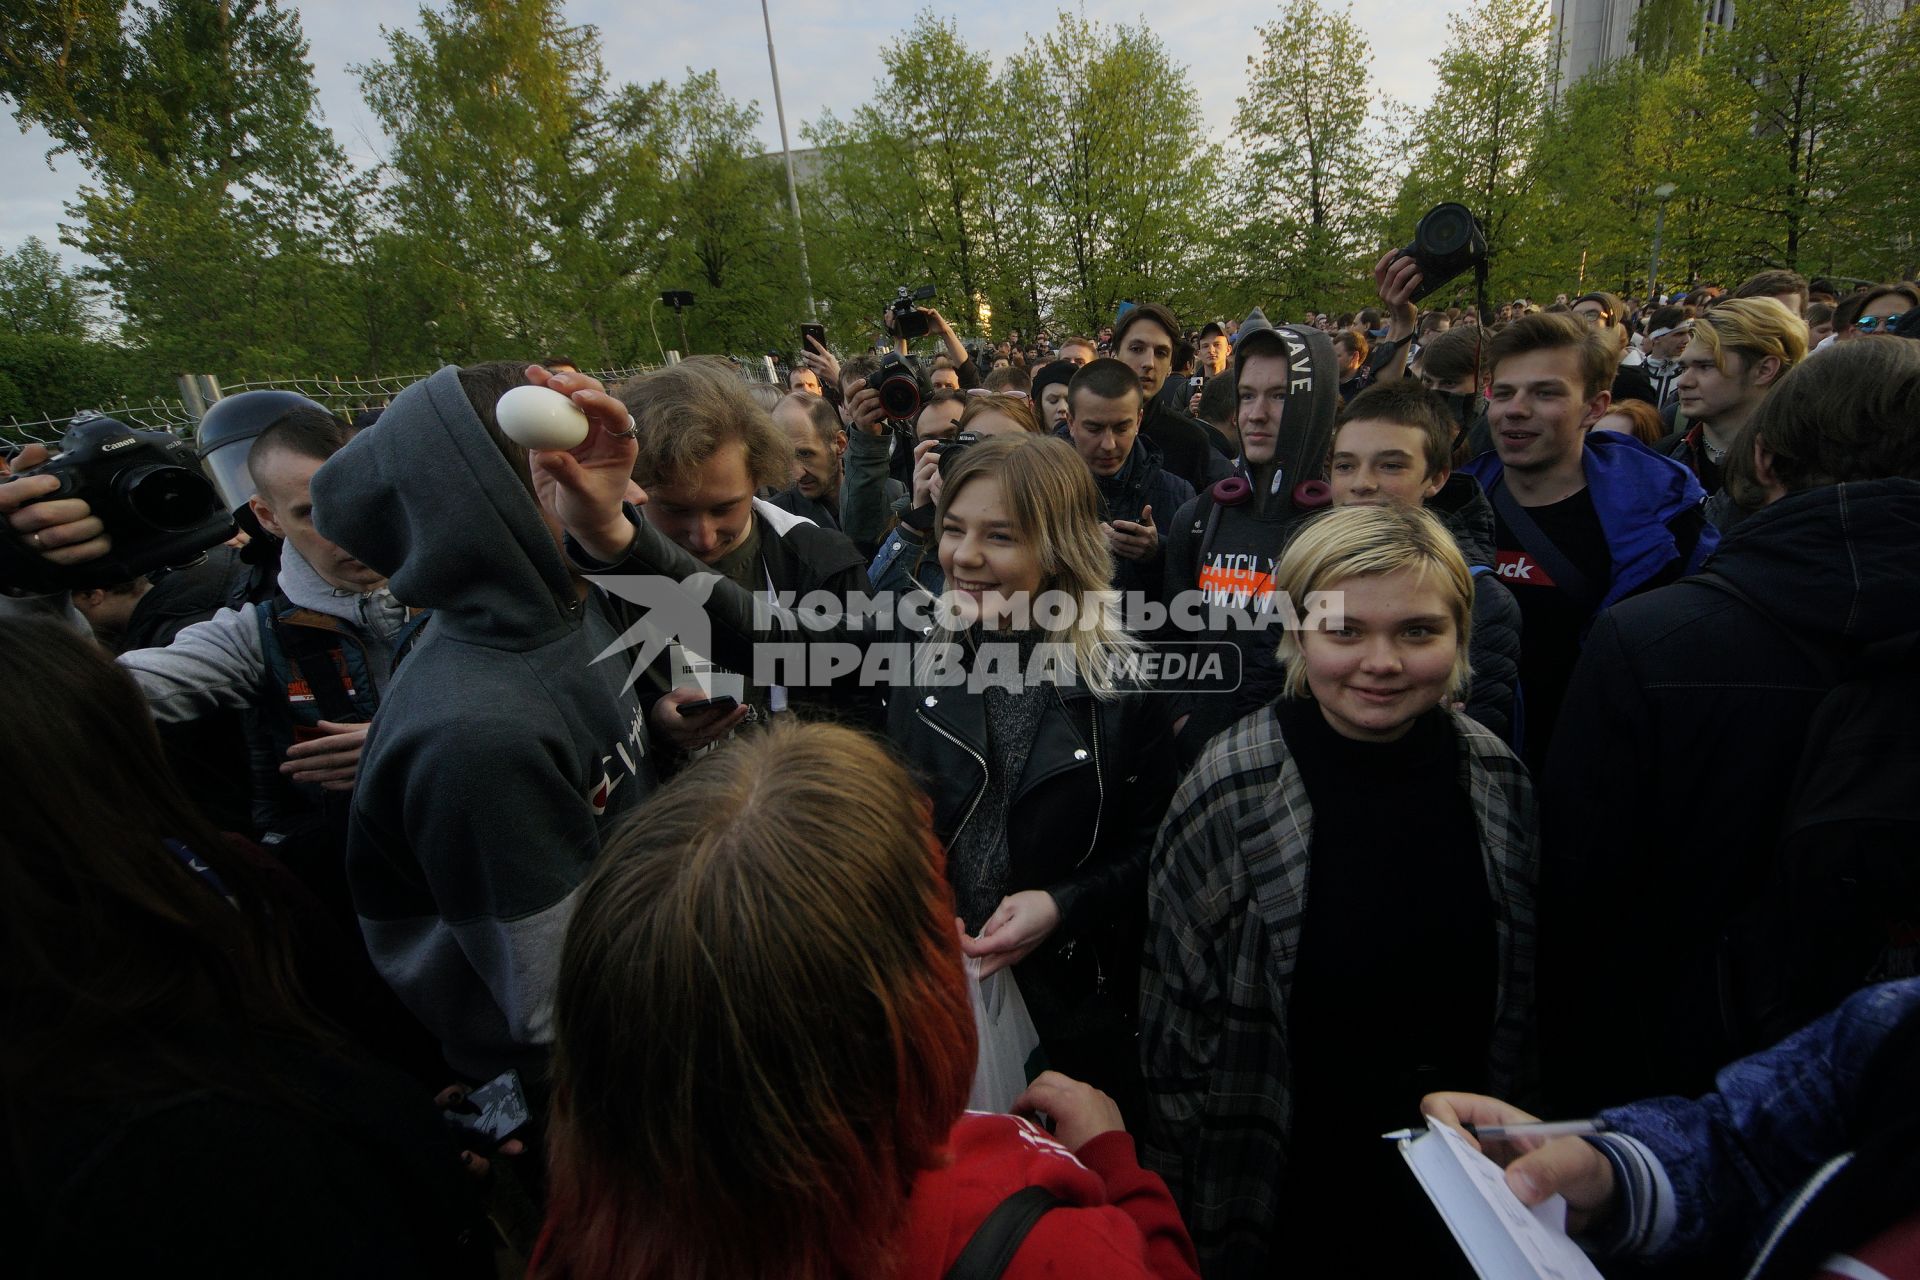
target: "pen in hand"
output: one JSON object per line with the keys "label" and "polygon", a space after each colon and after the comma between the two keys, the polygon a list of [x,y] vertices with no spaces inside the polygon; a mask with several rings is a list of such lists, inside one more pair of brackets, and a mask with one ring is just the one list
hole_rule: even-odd
{"label": "pen in hand", "polygon": [[[1511,1140],[1525,1138],[1551,1138],[1567,1136],[1585,1136],[1607,1132],[1608,1126],[1600,1119],[1526,1123],[1500,1126],[1465,1123],[1459,1126],[1479,1140]],[[1423,1130],[1404,1129],[1381,1135],[1384,1139],[1395,1141],[1411,1140],[1420,1136]]]}

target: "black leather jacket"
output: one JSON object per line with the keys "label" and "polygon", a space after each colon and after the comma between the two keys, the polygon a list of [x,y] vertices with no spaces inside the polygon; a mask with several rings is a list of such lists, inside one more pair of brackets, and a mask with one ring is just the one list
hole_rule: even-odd
{"label": "black leather jacket", "polygon": [[[1165,697],[1134,689],[1103,700],[1077,683],[1053,688],[1008,815],[1010,892],[1040,888],[1052,894],[1063,916],[1055,936],[1017,970],[1038,1024],[1044,1020],[1042,1007],[1090,996],[1087,984],[1116,985],[1125,1000],[1137,977],[1147,858],[1178,778]],[[884,689],[883,727],[895,752],[917,776],[933,801],[933,829],[948,844],[973,815],[985,787],[989,757],[984,696],[979,691],[927,679],[916,664],[902,660],[892,669],[909,675]],[[930,618],[907,625],[895,610],[884,618],[849,620],[830,630],[799,629],[791,618],[755,618],[753,596],[720,579],[705,602],[715,662],[736,671],[754,670],[754,645],[790,645],[804,641],[900,646],[897,655],[932,635]],[[681,581],[707,571],[681,549],[637,517],[637,535],[623,562],[609,569],[568,548],[581,567],[610,574],[664,575]],[[1100,933],[1099,965],[1074,952],[1078,941]]]}
{"label": "black leather jacket", "polygon": [[[1052,894],[1062,913],[1062,934],[1070,938],[1143,909],[1146,858],[1178,778],[1161,697],[1132,690],[1102,701],[1082,685],[1054,686],[1007,816],[1011,892],[1040,888]],[[972,817],[986,786],[989,754],[984,698],[963,686],[926,687],[916,684],[888,692],[887,730],[896,750],[921,778],[933,801],[934,832],[949,846]]]}

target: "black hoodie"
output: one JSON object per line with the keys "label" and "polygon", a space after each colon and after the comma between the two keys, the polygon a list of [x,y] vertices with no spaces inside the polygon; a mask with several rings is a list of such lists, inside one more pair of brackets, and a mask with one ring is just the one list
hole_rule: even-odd
{"label": "black hoodie", "polygon": [[1754,1046],[1736,1043],[1721,1006],[1719,941],[1727,922],[1769,889],[1778,837],[1812,714],[1834,683],[1806,648],[1823,652],[1844,672],[1865,646],[1920,632],[1920,480],[1890,479],[1819,487],[1783,497],[1737,525],[1705,568],[1736,585],[1754,604],[1687,579],[1624,601],[1601,613],[1589,633],[1570,683],[1542,786],[1542,881],[1540,894],[1542,1078],[1555,1085],[1561,1105],[1579,1107],[1708,1090],[1716,1069]]}
{"label": "black hoodie", "polygon": [[382,699],[360,765],[349,835],[348,872],[368,949],[384,978],[441,1042],[450,1065],[477,1083],[511,1066],[539,1070],[552,1037],[552,1001],[563,934],[584,879],[610,829],[653,788],[642,708],[621,659],[597,660],[621,638],[615,617],[598,590],[583,599],[542,514],[470,405],[453,366],[405,389],[378,420],[323,466],[313,479],[316,525],[324,535],[390,578],[393,593],[435,616]]}
{"label": "black hoodie", "polygon": [[[1300,521],[1320,508],[1299,505],[1293,490],[1304,481],[1324,478],[1336,411],[1337,361],[1326,335],[1302,326],[1253,326],[1252,317],[1242,328],[1233,363],[1236,379],[1249,355],[1269,355],[1283,343],[1295,379],[1280,423],[1273,464],[1252,468],[1237,460],[1233,474],[1248,486],[1244,497],[1223,481],[1187,502],[1169,523],[1163,596],[1171,605],[1184,593],[1199,590],[1208,609],[1224,610],[1231,616],[1211,617],[1204,633],[1182,633],[1179,611],[1170,618],[1166,641],[1233,642],[1241,651],[1237,687],[1213,691],[1195,690],[1176,695],[1175,717],[1186,716],[1178,741],[1186,759],[1196,758],[1207,739],[1278,692],[1281,673],[1274,653],[1281,633],[1268,612],[1280,552]],[[1271,335],[1254,346],[1245,345],[1251,336],[1262,333]]]}

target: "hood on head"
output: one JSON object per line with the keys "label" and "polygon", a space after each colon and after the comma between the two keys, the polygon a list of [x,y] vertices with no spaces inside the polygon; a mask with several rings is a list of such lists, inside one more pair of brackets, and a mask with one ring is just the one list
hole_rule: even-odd
{"label": "hood on head", "polygon": [[1316,329],[1298,325],[1282,325],[1248,332],[1244,327],[1234,352],[1233,367],[1236,383],[1249,357],[1279,355],[1288,361],[1291,373],[1287,399],[1278,433],[1275,458],[1282,468],[1289,515],[1305,511],[1291,500],[1294,486],[1309,479],[1325,479],[1338,402],[1339,365],[1330,339]]}
{"label": "hood on head", "polygon": [[573,627],[575,592],[566,564],[536,504],[468,401],[456,366],[447,366],[401,392],[374,425],[362,431],[313,476],[314,518],[321,534],[387,577],[393,594],[410,606],[435,610],[438,632],[502,649],[523,650],[545,643]]}
{"label": "hood on head", "polygon": [[1256,306],[1250,310],[1246,317],[1239,325],[1233,340],[1235,346],[1250,333],[1265,330],[1270,330],[1274,327],[1261,308]]}

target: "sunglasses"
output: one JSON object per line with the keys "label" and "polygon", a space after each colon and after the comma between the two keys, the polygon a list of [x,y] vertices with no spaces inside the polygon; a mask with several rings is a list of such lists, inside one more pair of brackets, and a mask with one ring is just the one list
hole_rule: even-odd
{"label": "sunglasses", "polygon": [[1886,316],[1862,315],[1855,323],[1855,328],[1862,332],[1870,334],[1892,329],[1900,323],[1907,312],[1897,312]]}
{"label": "sunglasses", "polygon": [[982,387],[967,388],[967,396],[1006,396],[1024,400],[1031,400],[1031,395],[1027,392],[1012,389],[992,390]]}

